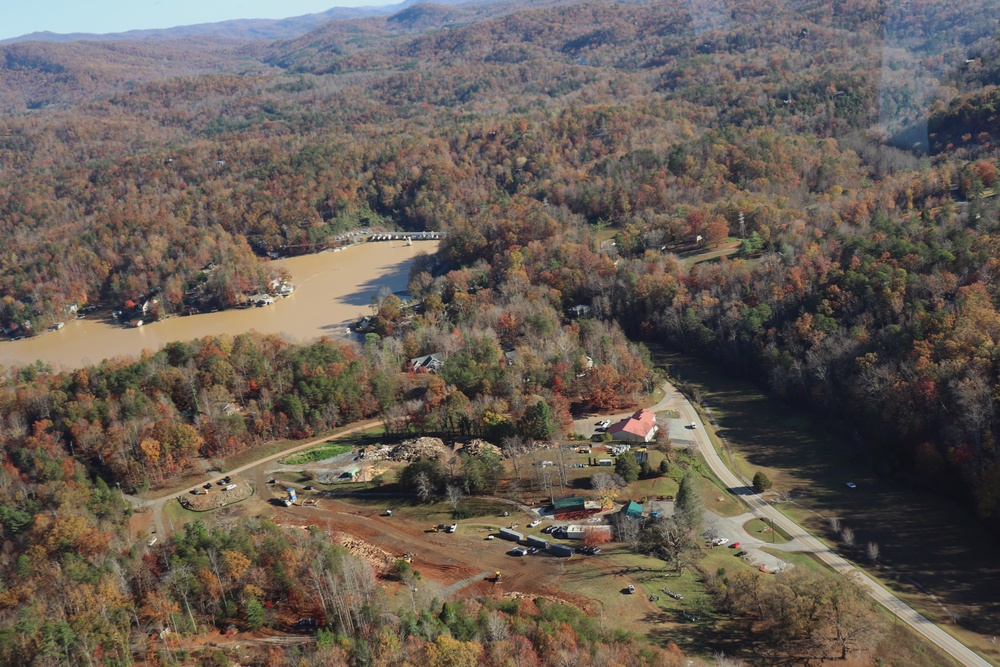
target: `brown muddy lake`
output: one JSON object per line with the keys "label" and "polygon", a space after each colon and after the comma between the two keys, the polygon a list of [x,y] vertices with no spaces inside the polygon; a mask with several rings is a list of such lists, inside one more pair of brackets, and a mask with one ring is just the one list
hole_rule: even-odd
{"label": "brown muddy lake", "polygon": [[65,328],[30,339],[0,343],[0,364],[21,365],[40,360],[59,370],[95,364],[112,357],[137,357],[144,350],[158,350],[170,342],[228,333],[233,335],[252,330],[264,333],[276,333],[293,342],[306,342],[323,337],[346,337],[349,323],[370,312],[371,299],[384,287],[396,293],[407,289],[411,262],[418,253],[432,254],[437,251],[438,241],[418,241],[409,246],[402,241],[365,243],[338,251],[275,260],[272,265],[289,269],[296,291],[268,306],[187,316],[177,316],[138,328],[124,328],[111,320],[109,311],[97,311],[85,319],[67,320]]}

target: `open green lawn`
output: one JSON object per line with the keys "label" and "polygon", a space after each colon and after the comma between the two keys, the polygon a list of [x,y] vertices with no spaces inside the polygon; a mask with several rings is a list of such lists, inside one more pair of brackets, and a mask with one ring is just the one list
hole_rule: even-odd
{"label": "open green lawn", "polygon": [[334,441],[326,443],[295,453],[278,462],[284,465],[298,465],[320,461],[338,456],[353,449],[353,444],[345,442]]}
{"label": "open green lawn", "polygon": [[[926,594],[930,591],[958,618],[957,636],[1000,663],[1000,652],[982,635],[973,635],[969,630],[992,636],[1000,622],[1000,559],[996,558],[1000,542],[970,518],[970,510],[944,498],[923,494],[875,475],[852,443],[834,436],[829,429],[812,422],[807,416],[765,396],[758,387],[723,376],[709,365],[679,355],[659,355],[659,362],[670,364],[683,381],[699,388],[719,425],[719,435],[725,437],[732,449],[740,474],[750,478],[755,470],[763,470],[774,483],[774,492],[793,494],[794,502],[777,505],[783,512],[832,545],[839,545],[827,519],[836,516],[855,531],[857,544],[878,543],[892,575],[881,574],[891,588],[936,622],[951,623],[949,615]],[[856,555],[858,565],[867,566],[860,553],[847,551],[844,556]],[[857,489],[847,488],[846,481],[856,482]]]}
{"label": "open green lawn", "polygon": [[166,525],[167,531],[173,533],[179,530],[186,524],[195,520],[206,520],[206,513],[191,511],[184,508],[176,498],[166,503],[163,509],[163,520]]}
{"label": "open green lawn", "polygon": [[743,527],[749,534],[757,535],[761,540],[777,544],[785,543],[789,541],[789,536],[780,529],[776,527],[772,530],[772,526],[770,522],[765,522],[764,520],[755,518],[745,523]]}
{"label": "open green lawn", "polygon": [[[715,613],[701,574],[697,570],[688,569],[679,575],[658,559],[631,553],[621,546],[609,546],[599,556],[575,558],[567,564],[562,588],[568,592],[582,595],[597,601],[605,627],[620,627],[645,634],[658,643],[676,642],[686,653],[709,657],[714,650],[722,650],[731,655],[738,652],[741,639],[733,623],[725,616]],[[711,572],[724,565],[731,568],[750,567],[743,560],[706,553],[701,565]],[[682,600],[676,600],[661,592],[664,588],[682,595]],[[627,587],[631,582],[636,588],[636,594],[627,594]],[[656,595],[659,600],[649,601],[649,595]]]}

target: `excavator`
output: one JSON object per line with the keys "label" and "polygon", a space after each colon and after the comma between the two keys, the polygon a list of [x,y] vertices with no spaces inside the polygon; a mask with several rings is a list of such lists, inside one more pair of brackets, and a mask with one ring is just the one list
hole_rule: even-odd
{"label": "excavator", "polygon": [[493,579],[493,583],[497,584],[501,582],[502,575],[500,571],[495,571]]}
{"label": "excavator", "polygon": [[407,563],[411,563],[412,561],[412,556],[411,551],[409,548],[406,553],[403,557],[402,560]]}

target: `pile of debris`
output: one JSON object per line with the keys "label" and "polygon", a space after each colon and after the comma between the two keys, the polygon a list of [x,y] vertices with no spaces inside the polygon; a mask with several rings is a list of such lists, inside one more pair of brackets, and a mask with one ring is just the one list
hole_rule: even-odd
{"label": "pile of debris", "polygon": [[505,458],[503,452],[496,446],[484,440],[479,439],[475,439],[464,446],[462,451],[474,457],[478,457],[485,451],[489,451],[495,454],[501,458]]}
{"label": "pile of debris", "polygon": [[348,534],[342,533],[337,533],[334,538],[337,543],[345,548],[353,554],[369,563],[379,572],[385,572],[391,569],[394,565],[396,559],[388,552],[367,542],[358,539]]}
{"label": "pile of debris", "polygon": [[417,439],[407,440],[395,446],[383,446],[373,452],[366,453],[365,458],[369,460],[388,460],[402,462],[410,462],[422,459],[449,458],[453,451],[446,446],[441,439],[432,437],[422,437]]}

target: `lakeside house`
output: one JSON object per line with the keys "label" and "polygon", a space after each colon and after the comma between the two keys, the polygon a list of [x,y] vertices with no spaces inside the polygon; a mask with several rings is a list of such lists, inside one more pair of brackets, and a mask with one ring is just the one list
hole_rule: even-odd
{"label": "lakeside house", "polygon": [[646,409],[640,409],[631,416],[620,421],[609,427],[607,431],[615,441],[634,442],[650,442],[658,430],[655,414]]}

